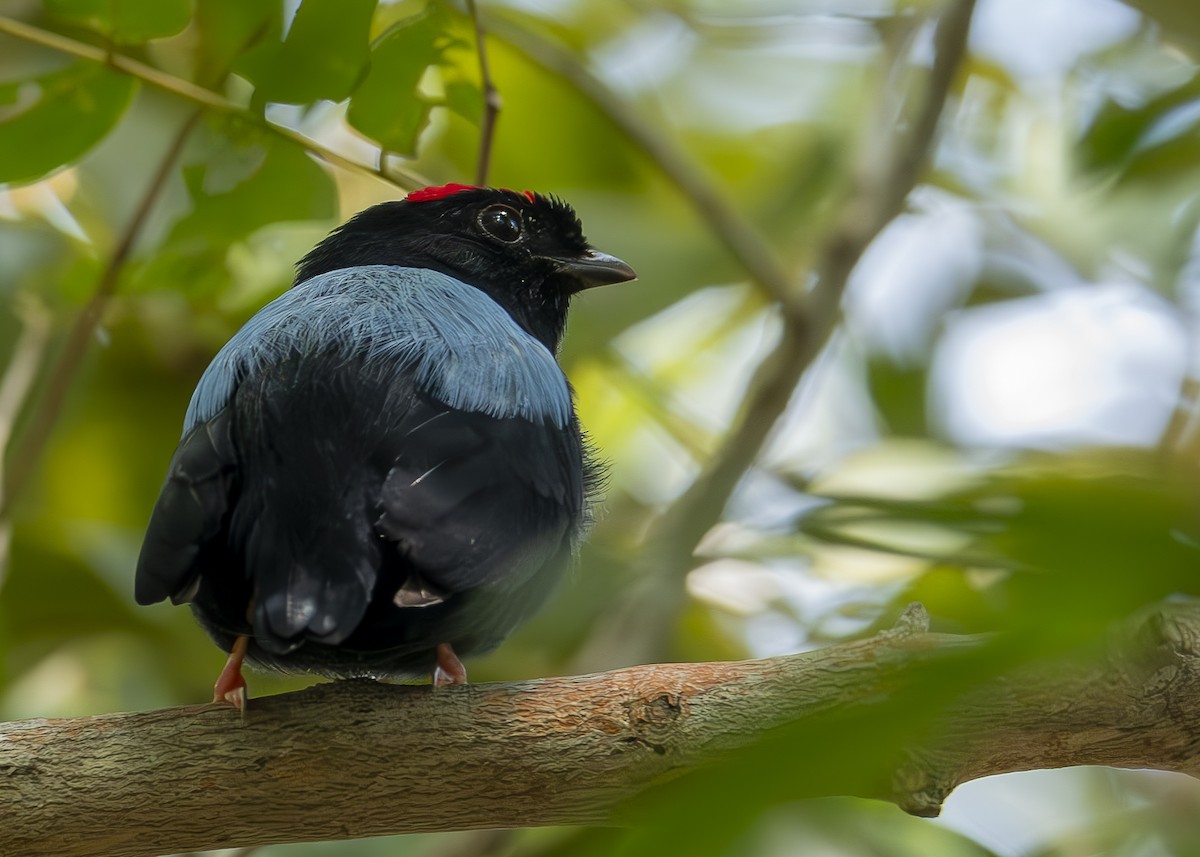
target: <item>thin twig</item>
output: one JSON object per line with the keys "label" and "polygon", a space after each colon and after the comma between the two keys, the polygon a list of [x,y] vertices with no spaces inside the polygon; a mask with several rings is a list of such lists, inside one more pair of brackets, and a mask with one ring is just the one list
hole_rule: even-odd
{"label": "thin twig", "polygon": [[477,52],[483,92],[484,112],[481,126],[479,155],[475,182],[476,186],[486,186],[496,122],[502,106],[502,98],[493,83],[487,58],[485,32],[478,13],[476,0],[467,0],[467,7],[474,26]]}
{"label": "thin twig", "polygon": [[23,434],[24,441],[11,459],[11,469],[6,474],[3,494],[0,498],[0,520],[6,519],[15,501],[34,471],[56,422],[67,394],[81,366],[89,344],[117,285],[120,274],[129,255],[165,185],[190,133],[204,112],[198,109],[183,123],[166,152],[98,280],[96,288],[70,330],[60,356],[45,384],[45,390]]}
{"label": "thin twig", "polygon": [[660,527],[673,543],[690,550],[719,517],[742,474],[752,464],[779,416],[783,413],[799,380],[821,350],[840,319],[840,300],[853,268],[883,227],[901,212],[905,199],[915,185],[932,146],[938,122],[964,52],[974,0],[958,0],[945,9],[935,35],[936,55],[921,110],[908,136],[897,141],[888,167],[880,172],[869,159],[836,227],[824,241],[807,315],[788,319],[777,350],[762,364],[753,381],[739,421],[708,468],[665,516]]}
{"label": "thin twig", "polygon": [[374,177],[405,190],[426,186],[432,183],[425,177],[406,168],[385,164],[381,157],[378,167],[365,165],[332,150],[292,129],[272,123],[242,106],[208,89],[118,53],[69,38],[4,16],[0,16],[0,32],[33,44],[37,44],[69,55],[104,64],[154,87],[217,112],[231,114],[292,142],[332,165],[349,171]]}
{"label": "thin twig", "polygon": [[[745,470],[751,465],[789,401],[803,374],[817,357],[840,320],[840,301],[851,273],[872,241],[892,219],[901,213],[906,198],[916,184],[931,149],[945,100],[961,63],[975,0],[958,0],[945,9],[935,34],[936,56],[919,113],[908,135],[895,140],[890,159],[881,160],[869,145],[862,161],[854,190],[844,206],[840,220],[823,243],[816,270],[816,285],[810,294],[807,315],[785,318],[785,328],[775,353],[760,365],[743,405],[741,418],[708,468],[664,518],[663,527],[675,535],[674,542],[687,550],[693,547],[718,518]],[[877,139],[886,133],[886,128],[869,133],[868,139]]]}
{"label": "thin twig", "polygon": [[874,159],[866,159],[840,219],[824,241],[816,269],[816,284],[800,313],[784,314],[784,329],[779,342],[754,373],[733,428],[703,472],[649,530],[637,563],[636,581],[622,609],[611,614],[572,666],[591,669],[603,664],[644,662],[661,658],[684,598],[680,579],[693,567],[692,551],[701,538],[719,520],[736,487],[765,444],[808,368],[821,352],[840,319],[840,301],[851,272],[873,239],[901,210],[928,157],[945,101],[964,54],[975,0],[957,0],[945,8],[935,34],[935,58],[919,114],[907,135],[897,140],[882,170]]}
{"label": "thin twig", "polygon": [[3,454],[6,450],[25,400],[31,390],[43,358],[51,327],[51,315],[43,305],[33,300],[18,300],[16,312],[22,324],[22,331],[12,350],[7,368],[0,382],[0,473],[3,467]]}
{"label": "thin twig", "polygon": [[[40,304],[31,300],[18,304],[17,312],[22,322],[22,331],[10,355],[9,362],[0,385],[0,508],[4,503],[4,463],[9,443],[18,417],[30,393],[44,358],[51,328],[51,314]],[[0,516],[0,585],[5,577],[11,543],[11,522]]]}
{"label": "thin twig", "polygon": [[618,96],[580,64],[576,57],[546,39],[498,18],[488,16],[488,31],[513,46],[533,62],[567,82],[594,104],[630,142],[652,161],[660,171],[690,202],[694,210],[748,275],[751,281],[780,306],[785,315],[803,314],[804,296],[772,248],[753,225],[728,203],[716,185],[676,146],[634,111]]}

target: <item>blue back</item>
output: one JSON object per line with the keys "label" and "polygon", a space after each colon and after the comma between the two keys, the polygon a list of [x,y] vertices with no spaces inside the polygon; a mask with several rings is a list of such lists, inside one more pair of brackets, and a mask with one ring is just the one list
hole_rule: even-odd
{"label": "blue back", "polygon": [[185,415],[184,434],[212,417],[228,403],[241,379],[297,353],[324,360],[361,353],[395,367],[396,373],[414,371],[419,389],[452,408],[503,418],[518,417],[563,428],[568,424],[571,411],[570,389],[551,351],[521,328],[508,313],[484,293],[448,275],[426,269],[373,265],[329,271],[293,287],[257,312],[218,353],[200,379]]}

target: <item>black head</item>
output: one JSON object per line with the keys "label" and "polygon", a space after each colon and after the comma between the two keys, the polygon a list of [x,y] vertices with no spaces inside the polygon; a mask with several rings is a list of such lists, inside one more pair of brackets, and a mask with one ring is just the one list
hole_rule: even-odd
{"label": "black head", "polygon": [[533,193],[453,184],[414,191],[402,201],[382,203],[357,214],[332,233],[299,263],[296,284],[328,271],[357,266],[382,264],[427,268],[443,272],[487,293],[531,334],[556,352],[563,333],[570,296],[586,288],[632,280],[637,274],[618,258],[594,250],[588,245],[573,209],[562,200]]}

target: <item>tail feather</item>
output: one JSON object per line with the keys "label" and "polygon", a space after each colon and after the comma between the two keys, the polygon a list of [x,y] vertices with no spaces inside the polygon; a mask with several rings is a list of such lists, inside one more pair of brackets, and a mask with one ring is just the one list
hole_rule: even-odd
{"label": "tail feather", "polygon": [[369,605],[377,577],[378,550],[354,537],[338,539],[337,544],[347,546],[344,550],[330,549],[330,534],[323,535],[321,551],[311,553],[287,540],[272,538],[266,521],[259,521],[247,544],[248,567],[253,570],[254,603],[253,630],[256,641],[264,649],[276,654],[288,654],[309,639],[331,645],[340,644],[357,629]]}

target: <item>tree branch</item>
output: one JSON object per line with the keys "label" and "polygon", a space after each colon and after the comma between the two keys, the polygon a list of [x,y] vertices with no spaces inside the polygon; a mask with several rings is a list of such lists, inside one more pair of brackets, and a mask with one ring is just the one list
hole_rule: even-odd
{"label": "tree branch", "polygon": [[784,314],[785,329],[776,348],[757,369],[735,425],[704,472],[656,525],[652,542],[661,539],[690,551],[717,521],[737,485],[758,454],[807,369],[817,357],[840,320],[840,300],[854,268],[882,229],[901,212],[906,198],[918,182],[932,146],[947,95],[962,61],[975,0],[954,0],[945,7],[935,33],[935,57],[920,110],[911,130],[896,139],[891,159],[865,158],[855,189],[823,245],[816,270],[816,284],[808,296],[802,314]]}
{"label": "tree branch", "polygon": [[1,512],[7,505],[7,475],[5,465],[10,441],[19,416],[33,389],[44,360],[52,326],[50,312],[31,298],[17,303],[16,313],[22,324],[22,331],[11,350],[8,365],[0,382],[0,588],[6,578],[12,533],[11,521]]}
{"label": "tree branch", "polygon": [[[876,145],[865,147],[852,192],[822,245],[815,268],[815,287],[798,302],[780,306],[784,328],[778,343],[756,368],[731,429],[693,484],[654,522],[645,540],[636,581],[620,609],[613,611],[578,657],[576,663],[589,669],[603,664],[645,662],[661,658],[684,595],[680,581],[693,566],[692,553],[699,541],[719,520],[734,491],[766,443],[807,370],[818,357],[841,319],[841,299],[854,267],[883,228],[902,211],[907,196],[916,185],[933,146],[943,108],[964,56],[975,0],[951,0],[944,6],[934,35],[935,57],[916,117],[907,133],[891,133],[890,128],[878,128],[869,138],[890,141],[892,150],[881,157]],[[878,113],[891,115],[891,105],[883,105]]]}
{"label": "tree branch", "polygon": [[[985,638],[928,633],[922,608],[914,607],[896,629],[872,638],[799,655],[741,662],[644,666],[594,675],[432,689],[361,681],[333,683],[254,701],[244,721],[227,706],[206,705],[66,720],[35,720],[0,725],[0,806],[5,806],[5,853],[64,857],[110,855],[124,857],[292,841],[343,839],[405,832],[619,822],[625,802],[648,788],[753,742],[775,727],[804,728],[835,712],[866,712],[905,689],[922,668],[985,650]],[[1009,771],[1087,764],[1200,772],[1200,605],[1174,603],[1129,623],[1104,657],[1043,663],[984,680],[942,709],[932,743],[900,753],[890,798],[912,813],[932,815],[953,787],[972,778]]]}

